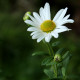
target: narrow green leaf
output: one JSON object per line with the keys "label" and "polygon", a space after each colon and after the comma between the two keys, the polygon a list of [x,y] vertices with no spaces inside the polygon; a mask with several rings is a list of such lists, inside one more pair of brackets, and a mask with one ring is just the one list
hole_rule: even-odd
{"label": "narrow green leaf", "polygon": [[62,67],[62,74],[65,78],[66,72],[66,71],[65,67]]}
{"label": "narrow green leaf", "polygon": [[45,65],[49,63],[50,63],[50,61],[54,58],[52,57],[48,57],[43,60],[41,65]]}
{"label": "narrow green leaf", "polygon": [[60,44],[60,41],[59,41],[52,43],[52,46],[56,46]]}
{"label": "narrow green leaf", "polygon": [[40,52],[34,52],[32,55],[32,56],[39,55],[49,54],[42,51],[38,51]]}
{"label": "narrow green leaf", "polygon": [[51,79],[55,78],[54,77],[54,72],[51,70],[44,69],[44,73]]}
{"label": "narrow green leaf", "polygon": [[62,59],[65,59],[68,55],[69,57],[69,51],[67,51],[62,57]]}

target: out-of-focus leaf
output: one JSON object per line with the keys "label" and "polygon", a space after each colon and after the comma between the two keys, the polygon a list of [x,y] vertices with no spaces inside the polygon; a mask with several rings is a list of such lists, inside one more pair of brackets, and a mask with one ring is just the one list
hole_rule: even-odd
{"label": "out-of-focus leaf", "polygon": [[58,67],[62,67],[62,64],[64,63],[61,62],[57,64]]}
{"label": "out-of-focus leaf", "polygon": [[62,57],[62,59],[65,59],[68,55],[69,57],[69,51],[67,51]]}
{"label": "out-of-focus leaf", "polygon": [[48,57],[43,60],[41,65],[45,65],[49,63],[50,63],[50,61],[54,58],[52,57]]}
{"label": "out-of-focus leaf", "polygon": [[69,56],[65,58],[62,63],[63,63],[62,67],[63,65],[62,70],[62,74],[65,78],[66,72],[66,71],[68,64],[70,60],[70,56]]}
{"label": "out-of-focus leaf", "polygon": [[55,53],[58,54],[62,53],[62,52],[64,49],[65,48],[61,48]]}
{"label": "out-of-focus leaf", "polygon": [[33,56],[37,55],[41,55],[48,54],[48,53],[41,51],[37,52],[35,52],[31,55]]}
{"label": "out-of-focus leaf", "polygon": [[48,63],[47,62],[46,66],[50,66],[54,64],[54,61],[52,61]]}
{"label": "out-of-focus leaf", "polygon": [[67,66],[69,62],[72,55],[70,54],[67,53],[69,52],[65,53],[68,54],[63,61],[63,65],[66,66]]}
{"label": "out-of-focus leaf", "polygon": [[56,46],[60,44],[60,41],[59,41],[52,43],[52,46]]}
{"label": "out-of-focus leaf", "polygon": [[70,56],[69,56],[64,60],[63,61],[63,65],[65,68],[66,70],[67,68],[67,66],[70,60]]}
{"label": "out-of-focus leaf", "polygon": [[62,67],[62,75],[65,76],[66,72],[66,71],[65,67]]}
{"label": "out-of-focus leaf", "polygon": [[54,77],[54,73],[53,70],[50,70],[44,69],[44,73],[51,79],[55,78]]}

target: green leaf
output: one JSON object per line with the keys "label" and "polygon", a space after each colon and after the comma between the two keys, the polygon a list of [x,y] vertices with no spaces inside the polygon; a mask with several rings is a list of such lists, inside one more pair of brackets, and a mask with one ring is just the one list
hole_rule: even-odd
{"label": "green leaf", "polygon": [[67,51],[62,57],[62,59],[65,59],[68,55],[69,57],[69,51]]}
{"label": "green leaf", "polygon": [[63,63],[63,68],[64,66],[66,70],[70,60],[70,56],[69,56],[65,59],[64,59],[62,63]]}
{"label": "green leaf", "polygon": [[71,57],[71,53],[70,55],[68,50],[62,57],[63,58],[63,62],[62,62],[64,67],[67,68],[68,65]]}
{"label": "green leaf", "polygon": [[45,65],[49,63],[50,63],[50,61],[54,58],[52,57],[48,57],[43,60],[41,65]]}
{"label": "green leaf", "polygon": [[66,68],[70,60],[71,56],[72,55],[68,53],[70,52],[66,52],[65,56],[63,57],[64,59],[63,60],[63,64]]}
{"label": "green leaf", "polygon": [[51,79],[55,78],[54,77],[54,72],[51,70],[44,69],[44,73]]}
{"label": "green leaf", "polygon": [[52,61],[48,63],[47,62],[46,66],[50,66],[54,64],[54,61]]}
{"label": "green leaf", "polygon": [[61,48],[55,53],[58,54],[62,53],[62,52],[64,49],[65,48]]}
{"label": "green leaf", "polygon": [[60,41],[59,41],[52,43],[52,45],[53,47],[59,45],[60,43]]}
{"label": "green leaf", "polygon": [[65,59],[64,59],[62,63],[63,63],[62,72],[62,74],[65,78],[67,68],[70,58],[70,56],[69,56]]}
{"label": "green leaf", "polygon": [[62,67],[62,74],[65,78],[66,72],[66,71],[65,67]]}
{"label": "green leaf", "polygon": [[38,51],[40,52],[34,52],[32,55],[32,56],[39,55],[49,54],[42,51]]}

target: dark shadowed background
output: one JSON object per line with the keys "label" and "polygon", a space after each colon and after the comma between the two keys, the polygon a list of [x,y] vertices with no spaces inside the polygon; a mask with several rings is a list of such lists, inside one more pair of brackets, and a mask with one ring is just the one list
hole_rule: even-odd
{"label": "dark shadowed background", "polygon": [[[68,11],[67,14],[71,14],[70,18],[75,20],[75,23],[73,24],[66,24],[68,27],[72,29],[72,31],[61,33],[58,39],[54,39],[53,37],[52,43],[53,42],[57,40],[61,41],[61,45],[59,45],[59,47],[63,47],[67,50],[69,50],[72,55],[72,57],[69,64],[67,74],[73,76],[73,78],[69,80],[80,80],[79,75],[80,77],[80,0],[0,0],[0,80],[46,80],[47,76],[43,73],[43,69],[44,67],[40,64],[43,58],[38,56],[32,57],[32,53],[39,50],[39,51],[45,49],[46,52],[46,48],[45,46],[42,42],[38,43],[37,44],[36,40],[32,40],[30,36],[30,32],[28,32],[26,31],[28,27],[24,22],[23,19],[23,15],[24,17],[25,12],[29,11],[33,12],[38,12],[40,7],[45,5],[44,4],[47,2],[49,2],[51,7],[51,12],[53,18],[54,16],[59,9],[63,8],[68,7]],[[53,49],[56,50],[57,48]]]}

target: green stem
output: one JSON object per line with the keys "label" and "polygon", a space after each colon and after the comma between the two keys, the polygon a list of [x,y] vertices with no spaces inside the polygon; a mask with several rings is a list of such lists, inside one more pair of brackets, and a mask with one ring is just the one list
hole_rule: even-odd
{"label": "green stem", "polygon": [[51,43],[45,43],[47,44],[50,55],[53,55],[54,57],[54,53],[52,48],[50,44]]}
{"label": "green stem", "polygon": [[[54,57],[54,53],[52,48],[50,44],[51,43],[48,43],[44,41],[43,41],[46,45],[48,47],[49,55]],[[55,77],[56,79],[57,77],[57,66],[56,62],[53,66]]]}
{"label": "green stem", "polygon": [[44,41],[44,42],[48,48],[49,53],[50,57],[52,54],[54,57],[54,53],[52,48],[50,44],[51,43],[48,43]]}
{"label": "green stem", "polygon": [[57,63],[55,61],[55,64],[53,66],[55,77],[56,79],[57,77]]}

